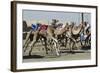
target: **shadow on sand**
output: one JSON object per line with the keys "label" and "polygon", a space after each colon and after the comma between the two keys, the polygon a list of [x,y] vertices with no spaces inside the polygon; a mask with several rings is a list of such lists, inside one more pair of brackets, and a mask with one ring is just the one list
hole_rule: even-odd
{"label": "shadow on sand", "polygon": [[[88,50],[91,50],[91,46],[85,46],[87,47],[82,47],[81,50],[72,50],[74,51],[67,50],[63,50],[59,52],[61,53],[74,54],[78,53],[82,53],[91,52]],[[53,56],[49,55],[51,56],[46,56],[36,55],[32,55],[30,56],[23,56],[23,59],[29,59],[33,58],[38,59],[47,57],[46,58],[50,57],[48,58],[52,57],[50,58],[55,58],[54,54]],[[57,57],[57,56],[56,55],[56,57]]]}
{"label": "shadow on sand", "polygon": [[27,59],[34,58],[44,58],[44,56],[38,55],[33,55],[29,56],[23,56],[23,59]]}

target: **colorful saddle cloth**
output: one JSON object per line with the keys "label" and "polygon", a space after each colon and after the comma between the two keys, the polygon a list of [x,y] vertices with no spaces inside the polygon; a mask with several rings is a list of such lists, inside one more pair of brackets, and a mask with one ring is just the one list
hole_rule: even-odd
{"label": "colorful saddle cloth", "polygon": [[39,31],[46,31],[48,27],[49,26],[44,24],[40,26]]}
{"label": "colorful saddle cloth", "polygon": [[39,26],[36,24],[32,24],[32,30],[34,31],[38,30]]}

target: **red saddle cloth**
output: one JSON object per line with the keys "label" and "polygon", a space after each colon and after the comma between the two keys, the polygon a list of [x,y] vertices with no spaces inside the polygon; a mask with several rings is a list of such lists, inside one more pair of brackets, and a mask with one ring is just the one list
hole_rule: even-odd
{"label": "red saddle cloth", "polygon": [[48,26],[49,25],[47,25],[43,24],[45,25],[41,25],[39,31],[43,30],[41,31],[43,31],[47,30]]}

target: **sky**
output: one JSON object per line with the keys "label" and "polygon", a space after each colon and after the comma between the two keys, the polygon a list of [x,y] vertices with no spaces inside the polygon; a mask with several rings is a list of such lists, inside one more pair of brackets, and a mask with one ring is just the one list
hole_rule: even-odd
{"label": "sky", "polygon": [[[58,11],[60,12],[56,11],[58,12],[54,11],[46,11],[32,10],[23,10],[22,16],[23,20],[25,20],[27,23],[29,27],[32,23],[35,23],[40,22],[46,24],[50,24],[53,18],[54,19],[58,19],[60,22],[61,23],[71,22],[75,22],[76,24],[77,25],[81,23],[81,13],[77,12],[62,12]],[[84,13],[84,21],[87,21],[90,25],[91,23],[91,14],[89,13]]]}

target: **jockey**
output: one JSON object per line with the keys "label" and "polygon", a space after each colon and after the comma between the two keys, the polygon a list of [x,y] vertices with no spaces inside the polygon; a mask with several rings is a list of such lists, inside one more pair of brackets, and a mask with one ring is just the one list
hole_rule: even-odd
{"label": "jockey", "polygon": [[84,22],[85,24],[84,32],[80,34],[82,35],[80,35],[81,41],[84,41],[87,37],[87,31],[90,27],[90,23],[89,25],[88,22]]}
{"label": "jockey", "polygon": [[32,30],[34,31],[38,30],[41,24],[39,23],[35,24],[32,24]]}
{"label": "jockey", "polygon": [[56,30],[57,29],[61,30],[63,28],[63,24],[61,23],[60,23],[56,26]]}
{"label": "jockey", "polygon": [[85,28],[86,31],[90,26],[90,24],[88,22]]}
{"label": "jockey", "polygon": [[80,37],[81,42],[85,40],[85,37],[83,33],[82,34],[81,32]]}
{"label": "jockey", "polygon": [[91,31],[90,27],[91,28],[90,24],[87,22],[86,21],[86,25],[84,29],[84,33],[86,36],[88,32],[89,33]]}
{"label": "jockey", "polygon": [[49,25],[42,24],[39,29],[39,31],[44,30],[44,31],[47,30],[48,26]]}

